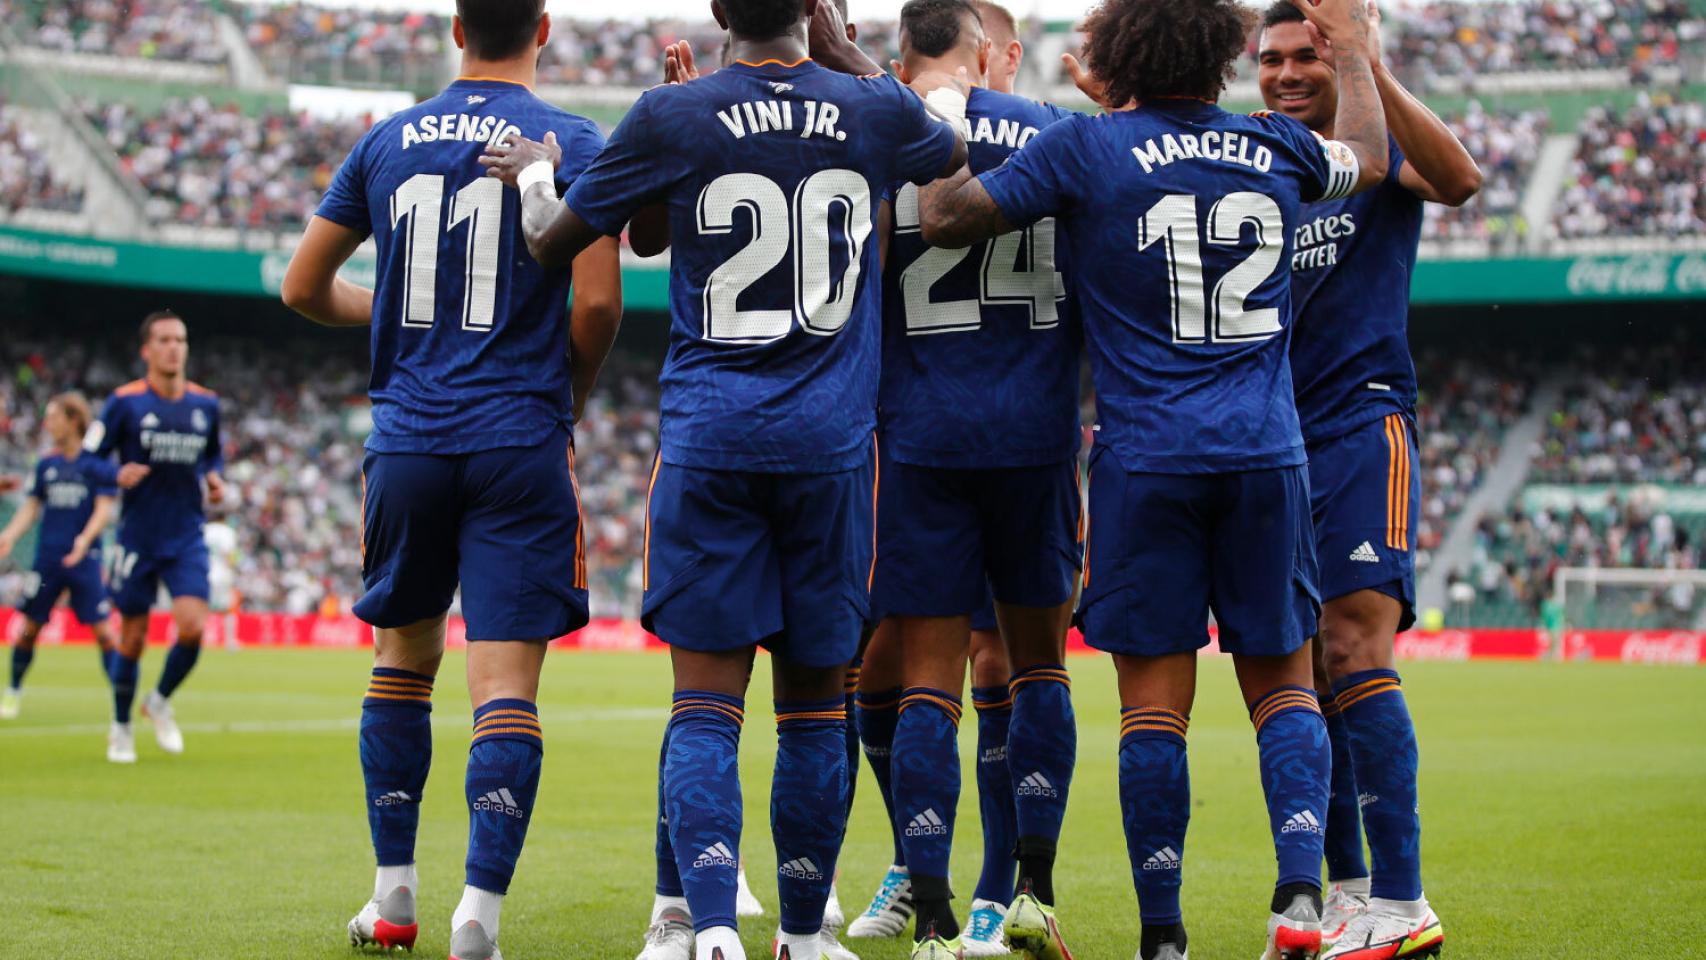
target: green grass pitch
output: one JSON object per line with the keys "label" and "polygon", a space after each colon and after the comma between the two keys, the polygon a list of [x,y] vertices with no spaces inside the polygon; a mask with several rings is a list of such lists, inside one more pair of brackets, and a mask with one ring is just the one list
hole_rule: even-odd
{"label": "green grass pitch", "polygon": [[[370,893],[372,868],[353,730],[368,671],[362,651],[209,651],[177,700],[189,748],[180,758],[161,755],[139,721],[139,764],[117,769],[103,760],[107,700],[91,648],[43,648],[27,684],[23,717],[0,727],[0,956],[23,958],[348,958],[343,925]],[[1447,927],[1447,953],[1460,958],[1701,957],[1706,939],[1706,670],[1581,664],[1406,664],[1406,689],[1421,729],[1426,889]],[[541,698],[548,759],[528,845],[505,908],[501,944],[510,959],[628,960],[635,955],[651,898],[655,762],[668,688],[664,656],[584,653],[549,657]],[[1250,734],[1227,661],[1206,660],[1190,741],[1194,806],[1186,864],[1185,908],[1195,958],[1253,960],[1259,951],[1274,868]],[[1115,755],[1118,713],[1109,661],[1073,658],[1080,750],[1057,881],[1065,931],[1080,960],[1124,960],[1136,952],[1138,925],[1117,804]],[[462,765],[470,716],[459,657],[449,657],[440,679],[435,716],[438,765],[426,795],[419,849],[423,956],[445,956],[465,837]],[[774,743],[762,657],[745,736],[746,850],[756,891],[774,908],[773,855],[767,835],[767,784]],[[888,859],[888,834],[866,769],[842,863],[841,897],[850,914],[861,908]],[[967,780],[953,868],[962,909],[976,877],[979,848],[975,787]],[[849,941],[865,960],[896,960],[907,955],[899,941]],[[751,956],[766,957],[774,916],[744,925]],[[961,735],[968,771],[975,726],[969,713]],[[157,676],[162,654],[149,651],[144,682]]]}

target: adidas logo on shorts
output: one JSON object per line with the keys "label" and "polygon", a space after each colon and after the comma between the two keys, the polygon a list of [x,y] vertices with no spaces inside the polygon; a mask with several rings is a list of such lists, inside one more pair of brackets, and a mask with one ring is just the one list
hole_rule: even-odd
{"label": "adidas logo on shorts", "polygon": [[822,881],[824,876],[816,865],[809,858],[800,857],[782,864],[778,869],[779,875],[799,880]]}
{"label": "adidas logo on shorts", "polygon": [[374,806],[388,806],[399,805],[414,802],[414,798],[405,792],[400,790],[386,793],[376,798],[374,802]]}
{"label": "adidas logo on shorts", "polygon": [[1146,871],[1163,870],[1181,870],[1182,859],[1178,853],[1169,845],[1152,854],[1142,865],[1142,869]]}
{"label": "adidas logo on shorts", "polygon": [[720,866],[733,868],[737,866],[737,859],[725,843],[719,841],[706,849],[694,860],[692,866],[696,868],[702,868],[714,866]]}
{"label": "adidas logo on shorts", "polygon": [[1306,809],[1291,816],[1283,825],[1280,832],[1284,834],[1299,832],[1323,834],[1324,830],[1320,822],[1312,812]]}
{"label": "adidas logo on shorts", "polygon": [[520,819],[526,818],[526,811],[519,807],[508,788],[501,788],[496,791],[489,792],[473,802],[472,807],[473,812],[493,812]]}
{"label": "adidas logo on shorts", "polygon": [[911,820],[904,830],[904,835],[909,837],[944,836],[948,834],[948,829],[937,813],[932,809],[927,809]]}
{"label": "adidas logo on shorts", "polygon": [[1369,563],[1380,563],[1380,557],[1375,551],[1370,542],[1365,540],[1348,556],[1351,561]]}
{"label": "adidas logo on shorts", "polygon": [[1059,798],[1059,791],[1039,772],[1034,772],[1022,779],[1015,789],[1015,794],[1019,796],[1028,796],[1054,798]]}

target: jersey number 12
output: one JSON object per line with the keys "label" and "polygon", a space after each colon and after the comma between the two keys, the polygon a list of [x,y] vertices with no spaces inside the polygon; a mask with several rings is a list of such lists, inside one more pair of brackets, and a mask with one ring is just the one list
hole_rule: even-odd
{"label": "jersey number 12", "polygon": [[1278,308],[1246,309],[1245,302],[1249,295],[1271,276],[1279,261],[1284,241],[1282,215],[1274,199],[1259,193],[1242,191],[1229,194],[1211,206],[1207,219],[1208,244],[1233,247],[1239,245],[1245,223],[1255,227],[1256,247],[1217,281],[1211,295],[1206,295],[1196,197],[1188,194],[1167,195],[1155,204],[1138,222],[1138,250],[1162,243],[1167,257],[1174,343],[1234,342],[1266,339],[1283,331]]}

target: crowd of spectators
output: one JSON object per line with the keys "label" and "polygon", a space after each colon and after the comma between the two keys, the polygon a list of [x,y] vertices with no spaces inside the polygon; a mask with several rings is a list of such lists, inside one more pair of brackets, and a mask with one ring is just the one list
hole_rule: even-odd
{"label": "crowd of spectators", "polygon": [[13,213],[26,206],[37,209],[72,212],[80,210],[83,204],[83,190],[55,175],[50,162],[37,138],[27,127],[18,122],[17,108],[0,97],[0,211]]}
{"label": "crowd of spectators", "polygon": [[1454,521],[1496,460],[1504,434],[1525,411],[1535,378],[1534,365],[1514,356],[1493,356],[1427,351],[1416,358],[1417,378],[1421,388],[1417,414],[1417,437],[1420,461],[1421,501],[1416,516],[1418,569],[1425,569]]}
{"label": "crowd of spectators", "polygon": [[433,85],[451,65],[445,60],[451,43],[449,18],[429,13],[361,8],[330,8],[301,3],[231,4],[248,43],[273,75],[303,82],[334,83],[341,82]]}
{"label": "crowd of spectators", "polygon": [[204,97],[166,102],[158,113],[143,114],[123,104],[84,104],[83,111],[147,194],[146,213],[151,221],[210,227],[299,230],[318,203],[337,168],[368,125],[368,119],[330,121],[284,110],[247,114],[234,104],[216,106]]}
{"label": "crowd of spectators", "polygon": [[1442,241],[1470,239],[1492,241],[1519,240],[1528,234],[1528,226],[1520,211],[1523,193],[1551,121],[1545,110],[1510,111],[1485,109],[1479,102],[1471,101],[1463,113],[1445,119],[1480,167],[1484,179],[1479,193],[1460,208],[1427,203],[1422,238]]}
{"label": "crowd of spectators", "polygon": [[1554,209],[1558,233],[1565,238],[1637,235],[1658,235],[1674,237],[1706,235],[1706,187],[1700,172],[1706,168],[1706,106],[1698,102],[1679,102],[1642,96],[1636,105],[1623,112],[1594,107],[1579,126],[1580,144],[1570,175]]}
{"label": "crowd of spectators", "polygon": [[1680,330],[1678,340],[1670,344],[1630,347],[1620,354],[1601,349],[1579,360],[1558,409],[1550,414],[1544,435],[1533,452],[1531,478],[1535,482],[1706,485],[1706,376],[1702,375],[1700,342]]}
{"label": "crowd of spectators", "polygon": [[10,26],[28,44],[65,53],[81,53],[208,64],[225,64],[229,56],[219,37],[213,4],[180,0],[10,0],[3,11]]}
{"label": "crowd of spectators", "polygon": [[[1598,503],[1585,501],[1566,507],[1525,510],[1515,505],[1502,514],[1482,517],[1477,527],[1474,559],[1470,576],[1455,578],[1448,588],[1461,616],[1472,621],[1503,611],[1506,617],[1533,624],[1547,618],[1549,603],[1556,603],[1555,575],[1559,568],[1639,568],[1657,570],[1694,570],[1699,568],[1698,532],[1702,529],[1669,514],[1658,499],[1638,490],[1624,496],[1608,492]],[[1691,584],[1678,582],[1625,585],[1577,585],[1565,593],[1570,609],[1560,611],[1576,626],[1695,627],[1697,591]]]}
{"label": "crowd of spectators", "polygon": [[1678,63],[1688,55],[1697,55],[1706,39],[1706,21],[1689,8],[1689,0],[1528,0],[1524,2],[1436,2],[1388,11],[1387,59],[1401,77],[1421,90],[1433,89],[1442,78],[1472,83],[1476,77],[1509,72],[1599,69],[1628,69],[1637,81],[1655,66]]}

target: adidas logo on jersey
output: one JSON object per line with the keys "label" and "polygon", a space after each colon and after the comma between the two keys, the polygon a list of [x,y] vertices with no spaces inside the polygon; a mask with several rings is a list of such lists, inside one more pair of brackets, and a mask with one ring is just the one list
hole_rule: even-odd
{"label": "adidas logo on jersey", "polygon": [[1370,563],[1380,563],[1380,558],[1369,541],[1364,541],[1354,550],[1350,554],[1348,558],[1352,561]]}
{"label": "adidas logo on jersey", "polygon": [[151,412],[144,415],[140,422],[140,426],[144,428],[154,428],[159,426],[160,420],[156,414]]}
{"label": "adidas logo on jersey", "polygon": [[937,813],[932,809],[927,809],[910,821],[903,832],[906,837],[942,836],[947,835],[948,829]]}
{"label": "adidas logo on jersey", "polygon": [[520,819],[526,818],[526,811],[519,807],[510,791],[506,787],[499,790],[487,793],[472,804],[472,810],[476,812],[494,812]]}
{"label": "adidas logo on jersey", "polygon": [[475,105],[487,102],[487,98],[481,95],[475,94],[471,94],[466,97],[466,103],[469,105]]}
{"label": "adidas logo on jersey", "polygon": [[774,92],[779,95],[794,89],[794,85],[785,82],[777,81],[770,81],[769,85]]}
{"label": "adidas logo on jersey", "polygon": [[824,879],[824,876],[818,867],[808,858],[800,857],[782,864],[778,869],[778,873],[782,876],[800,880],[820,881]]}
{"label": "adidas logo on jersey", "polygon": [[1146,871],[1163,870],[1181,870],[1182,859],[1178,853],[1169,845],[1152,854],[1142,865],[1142,869]]}
{"label": "adidas logo on jersey", "polygon": [[374,806],[391,806],[414,802],[414,798],[405,792],[400,790],[386,793],[376,798],[374,802]]}
{"label": "adidas logo on jersey", "polygon": [[1300,832],[1318,834],[1323,834],[1324,830],[1320,822],[1312,812],[1306,809],[1291,816],[1283,825],[1280,832],[1286,834]]}
{"label": "adidas logo on jersey", "polygon": [[1046,777],[1039,772],[1034,772],[1022,779],[1015,789],[1015,794],[1019,796],[1028,796],[1054,798],[1059,798],[1059,792]]}
{"label": "adidas logo on jersey", "polygon": [[693,868],[702,868],[714,866],[737,867],[737,859],[726,844],[720,841],[705,849],[692,863]]}

